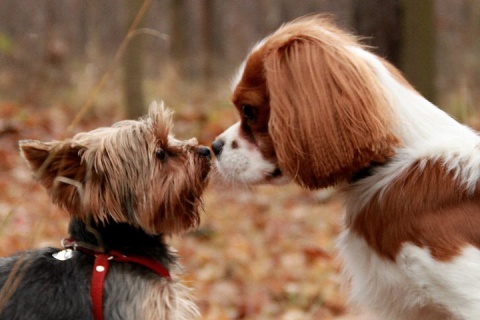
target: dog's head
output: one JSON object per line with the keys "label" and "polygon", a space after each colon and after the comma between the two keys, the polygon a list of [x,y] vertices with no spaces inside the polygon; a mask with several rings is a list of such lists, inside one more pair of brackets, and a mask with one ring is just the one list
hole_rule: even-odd
{"label": "dog's head", "polygon": [[54,202],[69,211],[71,215],[87,222],[91,218],[96,223],[107,223],[111,221],[133,225],[151,234],[183,232],[199,224],[199,208],[201,204],[201,195],[206,185],[210,166],[210,149],[198,145],[196,139],[182,141],[175,139],[171,132],[171,112],[160,105],[153,103],[150,107],[148,116],[137,121],[130,120],[118,122],[112,126],[77,134],[70,140],[46,142],[26,140],[20,142],[21,153],[28,162],[36,177],[47,190]]}
{"label": "dog's head", "polygon": [[381,163],[391,156],[398,140],[390,128],[391,117],[385,93],[372,68],[354,50],[363,49],[353,37],[337,28],[325,19],[316,16],[299,19],[285,25],[255,46],[241,68],[234,87],[232,100],[242,119],[223,133],[212,144],[219,173],[226,179],[251,184],[292,180],[308,188],[320,188],[348,179],[364,168],[374,163]]}

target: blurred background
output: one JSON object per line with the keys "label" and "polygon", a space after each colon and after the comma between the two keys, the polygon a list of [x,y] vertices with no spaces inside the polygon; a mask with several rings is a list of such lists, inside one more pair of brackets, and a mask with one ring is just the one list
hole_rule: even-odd
{"label": "blurred background", "polygon": [[[230,80],[251,47],[285,22],[305,14],[320,13],[331,15],[339,25],[361,36],[372,49],[401,69],[418,90],[458,120],[480,130],[480,1],[473,0],[157,0],[0,0],[0,255],[6,255],[22,249],[47,245],[57,246],[66,233],[67,215],[51,204],[43,189],[35,183],[19,155],[17,144],[19,139],[58,139],[100,126],[107,126],[120,119],[137,117],[144,113],[150,101],[163,99],[175,112],[175,132],[179,138],[199,137],[200,142],[209,145],[216,135],[238,119],[229,99]],[[341,226],[341,203],[334,191],[308,192],[292,185],[280,187],[264,186],[249,190],[219,187],[213,182],[205,195],[203,222],[198,231],[171,239],[185,266],[188,285],[194,288],[204,319],[372,319],[363,312],[347,305],[339,274],[341,262],[335,259],[334,239]]]}

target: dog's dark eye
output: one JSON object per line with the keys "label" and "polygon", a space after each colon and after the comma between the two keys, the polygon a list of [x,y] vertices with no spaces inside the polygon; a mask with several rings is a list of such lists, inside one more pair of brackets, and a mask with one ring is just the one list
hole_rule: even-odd
{"label": "dog's dark eye", "polygon": [[156,155],[158,159],[162,160],[162,161],[166,159],[167,155],[167,152],[164,150],[160,148],[159,147],[156,151]]}
{"label": "dog's dark eye", "polygon": [[257,113],[257,109],[254,107],[250,105],[243,105],[242,108],[242,113],[244,118],[248,121],[250,121],[250,122],[255,120]]}

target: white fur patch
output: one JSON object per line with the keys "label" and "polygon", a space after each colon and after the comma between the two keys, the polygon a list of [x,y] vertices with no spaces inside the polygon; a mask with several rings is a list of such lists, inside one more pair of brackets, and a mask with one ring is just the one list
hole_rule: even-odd
{"label": "white fur patch", "polygon": [[276,166],[270,162],[265,160],[262,155],[257,146],[256,146],[239,136],[240,124],[239,122],[230,127],[217,138],[225,143],[221,154],[216,159],[216,166],[217,170],[222,176],[226,180],[230,182],[238,182],[246,184],[255,184],[264,183],[276,168]]}
{"label": "white fur patch", "polygon": [[[462,253],[451,261],[444,262],[434,259],[427,248],[422,248],[405,242],[395,262],[379,257],[368,245],[365,240],[347,229],[340,238],[339,243],[340,254],[345,261],[345,272],[351,282],[353,300],[374,310],[382,317],[378,319],[480,319],[480,249],[471,246],[464,248]],[[417,93],[398,82],[374,55],[360,48],[352,48],[353,52],[367,61],[374,70],[384,87],[397,122],[395,132],[404,144],[396,150],[395,155],[387,165],[380,167],[370,176],[351,186],[346,195],[347,220],[351,218],[377,194],[381,196],[397,178],[404,174],[416,162],[425,163],[429,160],[441,161],[450,172],[454,173],[458,183],[457,188],[473,191],[477,186],[480,175],[480,137],[471,129],[459,123]]]}
{"label": "white fur patch", "polygon": [[480,136],[470,128],[456,121],[446,113],[417,93],[398,82],[376,56],[369,52],[357,47],[350,47],[353,53],[363,58],[374,70],[380,81],[385,88],[395,118],[396,126],[393,130],[400,139],[403,145],[395,150],[396,154],[391,160],[390,164],[377,170],[374,175],[365,179],[353,189],[349,202],[357,207],[356,211],[366,205],[375,194],[383,192],[396,179],[400,176],[417,161],[437,160],[442,162],[457,177],[459,184],[468,190],[472,191],[477,187],[477,182],[480,178]]}
{"label": "white fur patch", "polygon": [[368,245],[365,240],[347,229],[342,234],[338,242],[339,253],[344,261],[344,271],[351,287],[351,298],[353,302],[363,305],[377,312],[379,319],[400,320],[412,320],[465,319],[469,320],[480,319],[480,255],[478,248],[470,247],[465,248],[460,256],[449,262],[441,262],[433,258],[427,248],[420,248],[412,244],[405,244],[397,257],[397,262],[379,257]]}

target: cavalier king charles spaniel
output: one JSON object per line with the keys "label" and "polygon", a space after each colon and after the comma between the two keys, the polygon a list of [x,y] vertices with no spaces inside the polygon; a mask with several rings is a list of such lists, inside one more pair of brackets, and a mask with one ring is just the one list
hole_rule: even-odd
{"label": "cavalier king charles spaniel", "polygon": [[378,315],[378,319],[434,320],[445,319],[480,319],[480,137],[471,129],[461,124],[431,103],[412,87],[396,68],[360,44],[355,37],[340,29],[323,17],[309,16],[287,23],[255,46],[241,67],[235,81],[232,100],[242,119],[222,133],[212,144],[217,170],[226,180],[250,184],[294,182],[308,189],[316,189],[335,185],[341,186],[345,196],[345,212],[344,229],[339,240],[339,251],[344,263],[344,271],[350,282],[352,301],[365,306]]}

